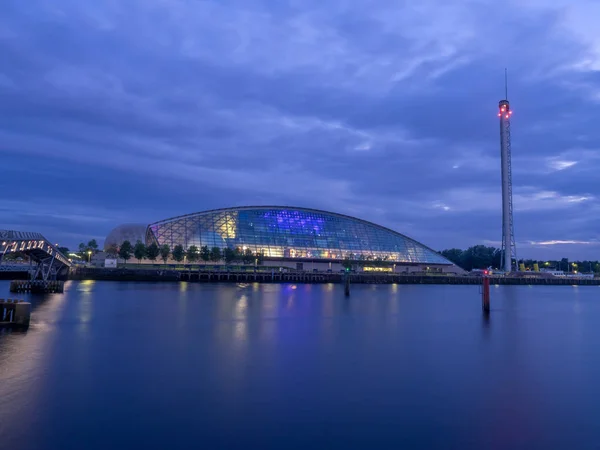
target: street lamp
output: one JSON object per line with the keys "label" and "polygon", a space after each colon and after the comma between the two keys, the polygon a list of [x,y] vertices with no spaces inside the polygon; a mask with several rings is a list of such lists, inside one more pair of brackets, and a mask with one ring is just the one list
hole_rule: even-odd
{"label": "street lamp", "polygon": [[88,263],[91,264],[91,252],[92,254],[91,250],[89,250],[87,251],[88,257]]}

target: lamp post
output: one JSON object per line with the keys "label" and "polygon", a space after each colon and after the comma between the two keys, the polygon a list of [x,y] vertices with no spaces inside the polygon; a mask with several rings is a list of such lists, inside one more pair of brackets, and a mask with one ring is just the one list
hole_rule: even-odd
{"label": "lamp post", "polygon": [[87,251],[88,257],[88,264],[91,264],[91,254],[92,254],[91,250],[89,250]]}

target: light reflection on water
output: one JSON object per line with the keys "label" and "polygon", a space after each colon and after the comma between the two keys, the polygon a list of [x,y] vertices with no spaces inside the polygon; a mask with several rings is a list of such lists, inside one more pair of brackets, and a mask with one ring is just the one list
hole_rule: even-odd
{"label": "light reflection on water", "polygon": [[[344,297],[342,285],[318,285],[70,282],[64,295],[53,295],[35,302],[32,325],[28,332],[0,334],[0,434],[3,448],[189,448],[206,441],[208,448],[305,448],[317,442],[321,448],[589,448],[600,440],[594,419],[600,412],[598,402],[600,371],[597,343],[600,339],[600,307],[594,287],[496,287],[492,292],[492,314],[482,316],[478,288],[466,286],[353,285],[350,297]],[[0,283],[0,289],[8,290],[8,283]]]}

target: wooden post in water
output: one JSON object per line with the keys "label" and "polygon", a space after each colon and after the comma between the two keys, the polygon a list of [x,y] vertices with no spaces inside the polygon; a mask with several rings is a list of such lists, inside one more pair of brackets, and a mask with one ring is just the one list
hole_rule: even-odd
{"label": "wooden post in water", "polygon": [[13,317],[13,322],[16,326],[23,327],[28,327],[30,323],[31,311],[31,303],[27,302],[23,302],[22,299],[20,302],[15,304],[14,316]]}
{"label": "wooden post in water", "polygon": [[350,296],[350,277],[349,273],[345,272],[344,278],[345,286],[344,290],[345,294],[345,296]]}
{"label": "wooden post in water", "polygon": [[490,280],[488,276],[484,275],[482,278],[482,309],[484,313],[489,314],[490,310]]}
{"label": "wooden post in water", "polygon": [[6,302],[4,299],[0,299],[0,327],[25,328],[29,327],[31,312],[31,304],[22,300],[13,299],[15,300],[8,299]]}

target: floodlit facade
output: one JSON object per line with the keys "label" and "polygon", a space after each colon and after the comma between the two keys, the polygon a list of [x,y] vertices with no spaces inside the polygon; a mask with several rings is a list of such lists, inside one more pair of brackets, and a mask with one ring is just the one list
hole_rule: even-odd
{"label": "floodlit facade", "polygon": [[259,206],[212,210],[173,218],[150,224],[146,231],[146,243],[168,244],[171,248],[180,244],[186,249],[193,245],[199,248],[203,246],[246,250],[250,249],[255,254],[261,254],[265,260],[328,262],[340,262],[346,258],[355,261],[386,261],[394,265],[421,265],[457,268],[449,261],[433,250],[399,233],[367,221],[339,214],[312,209],[270,206]]}

